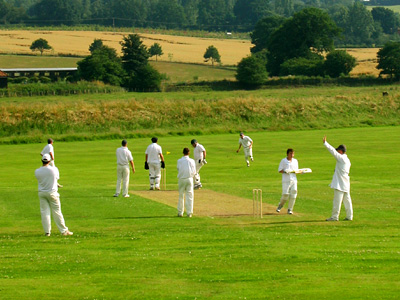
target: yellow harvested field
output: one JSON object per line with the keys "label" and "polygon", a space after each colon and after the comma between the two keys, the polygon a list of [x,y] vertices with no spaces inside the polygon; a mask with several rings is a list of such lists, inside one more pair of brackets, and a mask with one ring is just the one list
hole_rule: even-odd
{"label": "yellow harvested field", "polygon": [[[0,30],[0,53],[33,53],[29,48],[34,40],[41,38],[46,39],[50,45],[54,48],[52,54],[71,54],[84,56],[89,54],[89,45],[96,39],[102,39],[104,44],[113,48],[120,52],[121,47],[119,43],[121,42],[124,35],[131,34],[128,32],[124,33],[120,33],[89,31],[33,31],[11,30]],[[176,36],[156,34],[139,34],[142,38],[144,44],[148,47],[155,43],[159,43],[163,50],[164,55],[157,60],[190,63],[204,63],[203,56],[208,46],[213,45],[217,48],[221,56],[222,65],[235,65],[244,57],[250,54],[250,48],[253,44],[248,40],[224,39],[216,39]]]}
{"label": "yellow harvested field", "polygon": [[[33,53],[29,48],[32,42],[37,39],[42,38],[46,39],[53,48],[52,54],[70,54],[74,55],[85,56],[89,54],[89,45],[96,39],[102,39],[104,44],[116,49],[119,53],[121,48],[120,43],[124,35],[130,34],[130,32],[120,33],[92,31],[35,31],[13,30],[0,30],[0,53],[15,53],[22,54]],[[159,43],[162,47],[164,55],[157,59],[161,61],[168,61],[188,63],[204,63],[203,56],[207,47],[211,45],[215,46],[218,50],[221,56],[222,65],[235,65],[244,57],[250,54],[250,49],[252,46],[250,40],[226,39],[218,39],[191,37],[177,36],[157,34],[143,34],[137,33],[141,36],[144,43],[148,47],[155,43]],[[380,73],[376,68],[376,55],[378,48],[345,49],[352,55],[357,58],[358,66],[352,71],[352,75],[363,74],[371,74],[376,75]]]}

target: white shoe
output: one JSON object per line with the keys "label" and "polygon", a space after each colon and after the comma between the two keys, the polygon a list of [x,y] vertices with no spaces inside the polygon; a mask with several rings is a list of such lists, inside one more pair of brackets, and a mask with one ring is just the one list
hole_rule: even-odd
{"label": "white shoe", "polygon": [[179,217],[183,217],[183,214],[179,214],[179,212],[177,216]]}
{"label": "white shoe", "polygon": [[345,221],[351,221],[353,220],[346,217],[344,220]]}
{"label": "white shoe", "polygon": [[128,194],[122,196],[125,198],[129,198],[131,196]]}
{"label": "white shoe", "polygon": [[67,230],[68,231],[63,232],[62,235],[65,236],[72,236],[73,234],[73,232],[71,232]]}
{"label": "white shoe", "polygon": [[160,187],[155,187],[155,190],[160,190]]}
{"label": "white shoe", "polygon": [[63,188],[63,185],[59,184],[57,184],[59,188]]}
{"label": "white shoe", "polygon": [[250,163],[247,163],[247,167],[250,167]]}
{"label": "white shoe", "polygon": [[44,235],[48,237],[52,234],[49,233],[45,233]]}
{"label": "white shoe", "polygon": [[291,215],[293,214],[292,210],[288,209],[287,213]]}
{"label": "white shoe", "polygon": [[338,221],[338,220],[331,217],[331,218],[326,219],[326,221]]}
{"label": "white shoe", "polygon": [[282,208],[282,206],[278,206],[276,210],[276,212],[278,212],[279,213]]}
{"label": "white shoe", "polygon": [[255,158],[251,157],[251,161],[254,161],[254,159]]}
{"label": "white shoe", "polygon": [[192,214],[188,214],[187,216],[188,218],[192,218]]}
{"label": "white shoe", "polygon": [[112,196],[114,197],[118,197],[119,195],[120,194],[116,193]]}

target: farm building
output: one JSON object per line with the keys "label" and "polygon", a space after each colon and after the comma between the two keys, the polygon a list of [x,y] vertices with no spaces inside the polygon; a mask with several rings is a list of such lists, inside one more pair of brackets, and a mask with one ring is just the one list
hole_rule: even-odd
{"label": "farm building", "polygon": [[7,88],[8,76],[6,73],[0,70],[0,88]]}
{"label": "farm building", "polygon": [[18,68],[14,69],[2,69],[3,72],[7,74],[9,78],[14,78],[23,76],[26,77],[43,76],[48,77],[54,79],[60,78],[64,78],[69,75],[73,75],[76,71],[77,73],[77,68]]}

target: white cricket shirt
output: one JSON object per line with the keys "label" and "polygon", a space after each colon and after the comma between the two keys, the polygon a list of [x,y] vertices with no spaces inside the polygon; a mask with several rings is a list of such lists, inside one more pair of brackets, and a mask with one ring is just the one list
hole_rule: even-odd
{"label": "white cricket shirt", "polygon": [[35,175],[38,181],[38,191],[41,192],[54,192],[58,191],[58,186],[57,181],[59,178],[59,172],[57,167],[53,167],[49,165],[47,166],[43,166],[35,170]]}
{"label": "white cricket shirt", "polygon": [[330,186],[332,189],[336,189],[343,192],[350,192],[350,178],[349,174],[351,165],[350,161],[346,154],[341,154],[337,152],[335,148],[331,146],[328,142],[325,142],[324,145],[328,150],[332,154],[336,160],[336,164],[334,174]]}
{"label": "white cricket shirt", "polygon": [[156,143],[151,143],[147,148],[145,152],[148,156],[147,161],[149,163],[159,163],[160,161],[160,154],[162,154],[162,150],[161,146]]}
{"label": "white cricket shirt", "polygon": [[194,149],[193,151],[194,153],[194,157],[195,161],[202,160],[203,160],[203,153],[205,150],[204,146],[198,143]]}
{"label": "white cricket shirt", "polygon": [[[282,159],[280,163],[278,168],[278,172],[282,171],[283,170],[291,171],[295,171],[299,169],[298,163],[297,159],[293,158],[290,162],[287,158]],[[295,173],[291,173],[287,174],[288,173],[282,173],[282,182],[298,181]]]}
{"label": "white cricket shirt", "polygon": [[177,161],[177,167],[178,173],[177,178],[181,179],[192,178],[195,176],[196,172],[196,170],[195,161],[187,156],[183,156],[182,158]]}
{"label": "white cricket shirt", "polygon": [[239,144],[240,144],[245,148],[249,148],[252,142],[253,142],[251,138],[247,136],[243,136],[243,138],[240,137],[239,140]]}
{"label": "white cricket shirt", "polygon": [[130,150],[126,147],[121,146],[120,148],[117,148],[116,153],[117,160],[117,164],[123,166],[129,166],[129,162],[134,160],[133,159],[133,158]]}
{"label": "white cricket shirt", "polygon": [[43,149],[41,153],[42,156],[46,154],[48,154],[52,153],[54,159],[55,159],[54,152],[54,148],[52,144],[47,144]]}

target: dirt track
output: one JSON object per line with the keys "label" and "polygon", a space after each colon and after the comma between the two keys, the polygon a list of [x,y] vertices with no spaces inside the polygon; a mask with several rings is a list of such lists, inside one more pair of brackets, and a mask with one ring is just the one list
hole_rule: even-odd
{"label": "dirt track", "polygon": [[[252,199],[248,199],[208,190],[201,189],[203,190],[196,190],[194,200],[194,215],[201,216],[218,216],[223,217],[253,215],[253,204]],[[145,198],[165,204],[172,207],[176,207],[178,199],[178,191],[135,191],[131,193],[139,196]],[[277,214],[275,211],[276,207],[265,203],[263,203],[263,215]]]}

